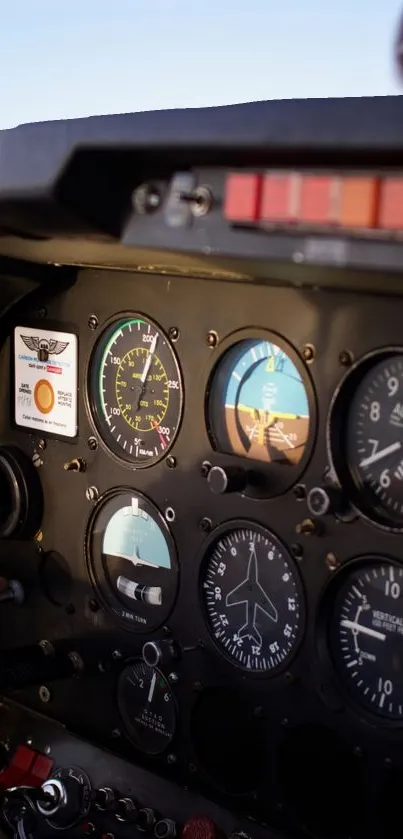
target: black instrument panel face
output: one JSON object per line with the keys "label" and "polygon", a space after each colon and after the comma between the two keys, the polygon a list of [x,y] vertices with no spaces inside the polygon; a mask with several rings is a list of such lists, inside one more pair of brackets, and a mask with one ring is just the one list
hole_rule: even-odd
{"label": "black instrument panel face", "polygon": [[[34,542],[0,541],[0,574],[19,578],[29,593],[22,621],[16,608],[0,610],[0,618],[16,645],[29,644],[34,636],[74,643],[86,663],[83,678],[51,685],[51,699],[45,706],[36,687],[17,692],[19,700],[127,759],[199,788],[247,813],[290,831],[301,825],[308,835],[325,836],[329,807],[337,836],[342,837],[354,808],[361,819],[364,803],[358,792],[368,771],[375,787],[386,760],[403,773],[403,675],[403,586],[400,424],[403,411],[403,347],[401,343],[401,300],[253,284],[82,270],[71,288],[40,302],[46,317],[39,321],[37,310],[27,311],[26,320],[41,341],[41,332],[75,334],[78,341],[78,435],[62,439],[16,427],[6,402],[0,404],[0,431],[5,443],[19,447],[36,465],[44,496],[44,516]],[[335,805],[327,794],[345,770],[357,798]],[[315,757],[315,801],[302,783],[309,747]],[[0,352],[0,372],[12,392],[11,339]],[[375,807],[381,807],[383,775],[378,802],[364,798],[369,824],[376,823]],[[152,642],[153,661],[142,659],[145,642]],[[369,762],[353,757],[364,746]],[[318,795],[325,815],[318,826]]]}

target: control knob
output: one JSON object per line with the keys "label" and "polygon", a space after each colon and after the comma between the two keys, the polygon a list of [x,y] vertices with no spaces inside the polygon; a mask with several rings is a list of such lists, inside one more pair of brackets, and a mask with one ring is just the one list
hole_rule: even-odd
{"label": "control knob", "polygon": [[319,517],[324,516],[331,513],[336,514],[342,512],[344,508],[342,496],[340,490],[334,487],[327,487],[317,486],[310,489],[307,495],[307,503],[309,511],[312,516]]}
{"label": "control knob", "polygon": [[209,487],[213,494],[223,494],[237,492],[243,492],[247,484],[247,474],[244,469],[237,467],[228,467],[214,466],[208,471],[207,480]]}

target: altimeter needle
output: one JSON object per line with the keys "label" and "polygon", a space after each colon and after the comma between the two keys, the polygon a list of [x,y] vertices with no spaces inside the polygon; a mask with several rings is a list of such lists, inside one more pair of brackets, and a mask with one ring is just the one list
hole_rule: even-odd
{"label": "altimeter needle", "polygon": [[395,443],[391,444],[380,451],[375,452],[375,453],[368,457],[363,459],[359,464],[359,468],[364,468],[369,466],[401,449],[402,444],[400,441],[396,441]]}

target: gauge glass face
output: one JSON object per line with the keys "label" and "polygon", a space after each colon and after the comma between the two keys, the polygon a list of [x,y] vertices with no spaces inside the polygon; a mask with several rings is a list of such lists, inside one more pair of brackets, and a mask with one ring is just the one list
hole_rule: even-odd
{"label": "gauge glass face", "polygon": [[374,519],[387,525],[403,526],[403,354],[385,355],[365,371],[352,396],[347,415],[345,430],[345,455],[348,467],[357,495],[357,506]]}
{"label": "gauge glass face", "polygon": [[172,445],[178,431],[181,418],[183,393],[179,365],[169,340],[158,327],[141,315],[115,322],[105,331],[96,347],[91,364],[90,383],[90,399],[96,424],[103,441],[115,454],[139,467],[150,465],[163,457]]}
{"label": "gauge glass face", "polygon": [[289,465],[299,464],[305,452],[310,432],[310,407],[307,389],[301,374],[291,357],[275,343],[269,340],[253,339],[238,342],[224,356],[214,373],[210,390],[208,409],[209,426],[215,448],[225,453],[239,455],[262,462]]}
{"label": "gauge glass face", "polygon": [[292,656],[301,639],[303,628],[303,594],[298,571],[292,558],[277,538],[266,529],[248,522],[242,522],[225,530],[214,538],[207,553],[202,574],[201,587],[204,609],[211,634],[222,652],[239,666],[254,672],[274,671],[286,664]]}
{"label": "gauge glass face", "polygon": [[168,747],[174,737],[176,725],[176,710],[174,697],[170,687],[165,678],[158,669],[150,667],[141,661],[127,665],[120,675],[118,685],[118,707],[128,735],[138,749],[147,754],[154,755],[161,753]]}
{"label": "gauge glass face", "polygon": [[403,567],[386,561],[369,560],[361,563],[345,576],[335,598],[331,614],[329,634],[331,654],[337,671],[344,685],[357,702],[372,713],[394,720],[403,720]]}
{"label": "gauge glass face", "polygon": [[139,631],[150,631],[163,623],[173,608],[177,592],[178,580],[178,571],[175,547],[167,525],[158,510],[149,500],[137,493],[122,490],[113,492],[102,500],[90,523],[87,539],[87,559],[92,580],[104,603],[114,616],[128,628]]}

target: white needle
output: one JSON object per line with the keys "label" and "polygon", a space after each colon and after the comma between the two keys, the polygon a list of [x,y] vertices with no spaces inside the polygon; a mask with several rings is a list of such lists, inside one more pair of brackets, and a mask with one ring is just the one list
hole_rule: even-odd
{"label": "white needle", "polygon": [[150,703],[152,702],[157,676],[155,671],[154,671],[151,682],[148,697],[148,702]]}
{"label": "white needle", "polygon": [[360,624],[354,621],[346,620],[342,620],[340,623],[340,627],[352,629],[355,632],[359,632],[374,638],[378,640],[385,641],[386,639],[386,634],[382,633]]}
{"label": "white needle", "polygon": [[392,444],[368,457],[362,460],[359,465],[361,469],[371,465],[376,462],[399,450],[402,445],[400,441],[396,441],[396,442]]}
{"label": "white needle", "polygon": [[141,377],[140,381],[143,385],[145,383],[152,361],[153,356],[156,348],[158,337],[158,333],[156,333],[150,345],[149,351]]}

